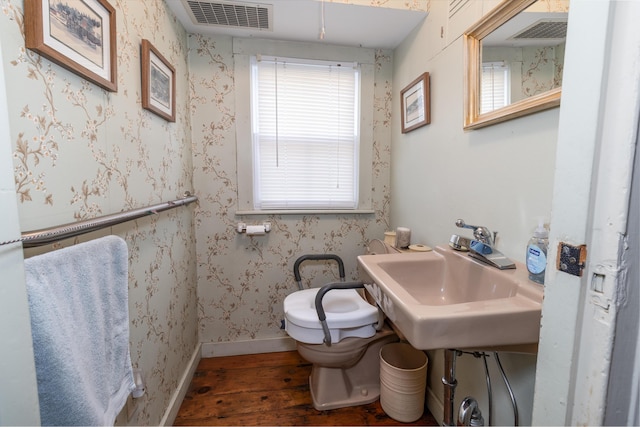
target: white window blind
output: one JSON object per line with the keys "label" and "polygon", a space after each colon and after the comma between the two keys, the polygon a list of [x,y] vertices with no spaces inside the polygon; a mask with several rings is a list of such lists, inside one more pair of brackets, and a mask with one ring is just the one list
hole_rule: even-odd
{"label": "white window blind", "polygon": [[357,209],[358,191],[359,125],[359,71],[355,63],[337,63],[259,56],[252,59],[251,70],[253,158],[254,178],[254,208],[259,210],[278,209]]}
{"label": "white window blind", "polygon": [[480,113],[486,113],[504,107],[510,103],[509,76],[509,69],[507,65],[502,62],[487,62],[482,64],[480,107]]}

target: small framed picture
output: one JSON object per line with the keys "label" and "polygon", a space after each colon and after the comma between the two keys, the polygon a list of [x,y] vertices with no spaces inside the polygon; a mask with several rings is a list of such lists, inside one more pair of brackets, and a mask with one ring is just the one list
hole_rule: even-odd
{"label": "small framed picture", "polygon": [[105,0],[24,0],[25,41],[26,47],[105,89],[112,92],[117,92],[116,17],[114,8]]}
{"label": "small framed picture", "polygon": [[420,127],[430,123],[430,100],[429,73],[425,72],[401,91],[401,109],[402,133],[406,133]]}
{"label": "small framed picture", "polygon": [[175,88],[176,82],[175,69],[148,40],[142,39],[142,46],[141,64],[142,76],[142,107],[149,110],[170,122],[175,122]]}

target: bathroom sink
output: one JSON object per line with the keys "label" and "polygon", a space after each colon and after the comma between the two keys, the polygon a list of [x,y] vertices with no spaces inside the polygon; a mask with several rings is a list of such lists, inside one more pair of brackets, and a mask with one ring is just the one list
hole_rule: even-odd
{"label": "bathroom sink", "polygon": [[424,350],[453,348],[458,349],[478,349],[507,348],[538,343],[543,287],[529,280],[526,267],[521,263],[516,263],[516,270],[499,270],[470,257],[464,252],[457,252],[446,246],[438,246],[431,252],[366,255],[358,256],[358,263],[369,277],[365,281],[367,290],[395,326],[415,348]]}

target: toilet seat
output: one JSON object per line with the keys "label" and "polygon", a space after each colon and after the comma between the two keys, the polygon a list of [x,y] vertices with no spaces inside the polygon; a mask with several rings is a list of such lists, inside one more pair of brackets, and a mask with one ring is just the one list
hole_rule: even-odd
{"label": "toilet seat", "polygon": [[[369,338],[376,334],[375,326],[378,321],[378,309],[363,299],[355,289],[335,289],[327,293],[323,299],[323,306],[326,316],[326,321],[330,331],[332,342],[336,343],[345,338],[350,337]],[[324,334],[315,306],[315,298],[320,288],[313,288],[295,292],[286,297],[284,301],[285,323],[285,328],[288,334],[294,339],[301,342],[311,344],[323,344]]]}

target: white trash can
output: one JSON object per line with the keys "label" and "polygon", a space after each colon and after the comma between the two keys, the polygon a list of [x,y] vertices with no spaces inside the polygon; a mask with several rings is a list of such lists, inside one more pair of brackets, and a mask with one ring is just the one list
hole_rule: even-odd
{"label": "white trash can", "polygon": [[425,353],[414,348],[408,343],[392,343],[383,346],[380,352],[380,400],[382,408],[387,415],[400,422],[413,422],[417,420],[423,415],[425,402],[426,379],[428,359]]}

